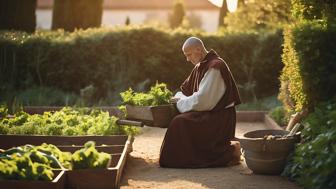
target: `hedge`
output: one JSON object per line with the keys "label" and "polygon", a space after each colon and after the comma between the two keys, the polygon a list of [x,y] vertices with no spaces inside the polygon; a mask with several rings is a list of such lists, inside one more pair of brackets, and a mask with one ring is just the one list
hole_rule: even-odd
{"label": "hedge", "polygon": [[335,144],[336,134],[336,92],[334,88],[336,80],[336,27],[326,20],[322,21],[314,20],[312,21],[303,21],[289,27],[285,31],[283,58],[284,67],[281,76],[281,86],[280,97],[288,112],[295,111],[300,111],[304,109],[308,109],[309,114],[303,121],[304,125],[306,126],[302,132],[302,141],[297,146],[287,165],[283,174],[284,175],[296,181],[305,188],[324,189],[336,187],[336,183],[334,177],[336,170],[335,162],[336,158]]}
{"label": "hedge", "polygon": [[122,27],[118,28],[107,28],[80,30],[70,33],[62,30],[52,31],[38,31],[32,34],[17,32],[0,32],[0,78],[1,86],[0,90],[4,91],[10,88],[17,90],[31,87],[32,85],[54,87],[65,91],[79,94],[80,90],[90,85],[94,86],[95,92],[94,98],[97,100],[103,98],[119,98],[119,92],[131,87],[145,90],[157,81],[167,83],[171,90],[176,90],[192,69],[192,65],[187,63],[181,50],[181,46],[186,38],[192,35],[202,38],[209,49],[214,49],[225,59],[234,75],[242,93],[243,100],[247,101],[254,95],[258,98],[271,95],[278,92],[279,83],[278,78],[281,70],[282,32],[262,34],[246,34],[209,35],[192,31],[176,30],[166,30],[147,27]]}
{"label": "hedge", "polygon": [[302,23],[291,26],[285,30],[284,48],[282,57],[284,65],[285,65],[280,78],[281,80],[281,86],[280,97],[288,111],[300,111],[305,108],[312,110],[318,103],[329,100],[336,95],[335,87],[336,79],[336,27],[328,27],[320,21],[307,21]]}

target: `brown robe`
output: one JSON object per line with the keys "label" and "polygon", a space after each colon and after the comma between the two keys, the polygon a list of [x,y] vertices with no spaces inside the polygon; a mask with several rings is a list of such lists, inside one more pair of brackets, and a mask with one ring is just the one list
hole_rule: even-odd
{"label": "brown robe", "polygon": [[184,95],[189,96],[198,91],[199,84],[209,68],[219,69],[224,80],[226,87],[225,94],[211,111],[193,111],[180,114],[175,117],[171,122],[166,133],[161,149],[160,158],[159,162],[161,167],[184,168],[193,168],[214,167],[225,166],[231,161],[234,148],[230,144],[230,140],[234,138],[235,134],[236,120],[236,114],[235,107],[224,108],[233,102],[235,106],[241,103],[240,96],[234,79],[225,61],[219,57],[215,51],[211,50],[209,52],[201,63],[194,67],[191,73],[181,86],[181,89]]}

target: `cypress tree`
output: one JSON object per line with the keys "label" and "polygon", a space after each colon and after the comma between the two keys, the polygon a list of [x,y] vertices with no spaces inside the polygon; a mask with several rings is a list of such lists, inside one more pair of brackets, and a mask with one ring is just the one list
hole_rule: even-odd
{"label": "cypress tree", "polygon": [[130,25],[130,18],[131,17],[127,16],[125,21],[125,25]]}
{"label": "cypress tree", "polygon": [[221,9],[220,7],[220,11],[218,23],[218,27],[220,27],[224,26],[224,19],[228,12],[228,8],[227,5],[226,0],[223,0],[223,3]]}
{"label": "cypress tree", "polygon": [[183,2],[181,0],[177,0],[174,2],[173,9],[172,13],[169,18],[170,26],[171,28],[175,28],[181,26],[184,18],[185,16],[185,11]]}

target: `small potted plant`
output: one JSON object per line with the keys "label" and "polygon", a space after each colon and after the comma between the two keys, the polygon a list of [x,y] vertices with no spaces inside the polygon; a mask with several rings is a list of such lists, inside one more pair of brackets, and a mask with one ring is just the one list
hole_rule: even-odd
{"label": "small potted plant", "polygon": [[172,92],[167,88],[166,84],[162,83],[156,83],[156,85],[151,87],[150,91],[146,93],[140,93],[134,92],[131,88],[126,91],[121,93],[121,98],[122,96],[123,103],[126,107],[126,119],[131,120],[143,122],[145,125],[157,127],[164,127],[162,128],[168,127],[170,122],[178,113],[175,105],[170,102],[172,97]]}

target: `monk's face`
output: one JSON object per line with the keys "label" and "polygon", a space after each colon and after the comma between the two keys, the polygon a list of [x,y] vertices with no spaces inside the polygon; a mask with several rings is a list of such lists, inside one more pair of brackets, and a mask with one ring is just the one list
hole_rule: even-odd
{"label": "monk's face", "polygon": [[191,48],[187,48],[183,49],[183,52],[187,60],[188,61],[195,65],[201,61],[202,59],[202,52],[200,48],[196,47],[189,47]]}

